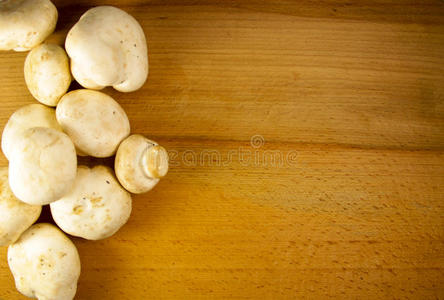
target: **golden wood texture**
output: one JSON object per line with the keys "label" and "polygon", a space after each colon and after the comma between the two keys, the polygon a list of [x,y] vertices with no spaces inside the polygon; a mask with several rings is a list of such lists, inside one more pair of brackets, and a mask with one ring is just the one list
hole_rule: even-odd
{"label": "golden wood texture", "polygon": [[[107,3],[119,6],[135,16],[143,26],[149,43],[150,73],[148,81],[140,91],[126,94],[106,89],[127,111],[133,131],[155,139],[171,151],[172,166],[168,175],[152,192],[134,197],[132,217],[126,226],[111,238],[96,242],[74,239],[81,255],[82,269],[77,299],[292,299],[300,298],[375,299],[399,298],[444,299],[444,3],[440,1],[308,1],[113,1]],[[3,127],[10,114],[22,105],[35,102],[26,88],[23,77],[24,53],[2,52],[0,56],[0,123]],[[55,0],[60,16],[57,32],[48,40],[62,44],[69,28],[87,8],[103,2],[84,0],[75,5]],[[0,299],[24,299],[16,290],[6,262],[6,248],[2,248],[0,264]],[[3,156],[0,164],[8,164]]]}

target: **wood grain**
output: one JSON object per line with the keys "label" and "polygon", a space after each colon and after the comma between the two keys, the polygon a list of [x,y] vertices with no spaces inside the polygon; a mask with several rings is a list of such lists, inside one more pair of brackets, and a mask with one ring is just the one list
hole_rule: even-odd
{"label": "wood grain", "polygon": [[[132,218],[115,236],[97,243],[73,238],[81,256],[82,268],[77,299],[292,299],[298,298],[377,299],[444,299],[444,3],[440,1],[308,1],[123,1],[113,0],[106,3],[119,6],[134,15],[144,28],[149,45],[150,73],[148,81],[140,91],[124,94],[105,88],[127,111],[133,131],[156,139],[170,151],[172,167],[167,177],[150,193],[134,197]],[[10,114],[22,105],[35,102],[26,88],[23,77],[23,64],[26,53],[1,52],[0,57],[0,123],[3,127]],[[77,1],[75,5],[63,0],[55,1],[60,13],[58,28],[48,41],[62,44],[67,31],[88,7],[105,3],[101,1]],[[0,250],[0,299],[24,299],[16,290],[6,262],[6,248]],[[8,162],[1,156],[0,163],[5,166]],[[49,219],[47,210],[42,220]]]}

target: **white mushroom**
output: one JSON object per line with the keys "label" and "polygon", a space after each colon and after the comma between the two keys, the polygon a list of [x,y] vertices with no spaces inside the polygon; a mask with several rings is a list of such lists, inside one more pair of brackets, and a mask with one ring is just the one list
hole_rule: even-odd
{"label": "white mushroom", "polygon": [[32,95],[40,102],[49,106],[56,106],[61,97],[66,93],[71,82],[71,76],[68,57],[65,51],[60,46],[53,44],[42,44],[31,50],[27,56],[25,63],[24,70],[25,80],[28,88]]}
{"label": "white mushroom", "polygon": [[130,92],[139,89],[144,83],[148,75],[148,60],[147,47],[144,32],[137,20],[124,11],[112,6],[99,6],[89,10],[81,16],[79,20],[68,33],[65,44],[66,50],[71,59],[71,69],[74,77],[83,87],[93,89],[101,89],[106,86],[111,86],[122,92]]}
{"label": "white mushroom", "polygon": [[77,282],[80,275],[81,268],[79,255],[75,246],[66,235],[65,235],[56,227],[50,224],[40,223],[33,226],[23,233],[17,242],[9,246],[8,251],[8,261],[10,269],[14,277],[17,290],[25,296],[42,300],[68,300],[73,299],[77,289]]}
{"label": "white mushroom", "polygon": [[59,200],[50,205],[52,215],[54,220],[61,229],[69,234],[91,240],[97,240],[106,238],[112,235],[120,229],[127,221],[131,212],[131,195],[121,187],[110,168],[103,166],[97,166],[91,169],[84,166],[79,166],[75,183],[71,191]]}
{"label": "white mushroom", "polygon": [[14,151],[10,157],[9,172],[9,180],[11,189],[16,197],[22,201],[32,205],[41,205],[48,204],[57,200],[67,193],[73,184],[76,176],[77,164],[77,158],[74,145],[66,134],[50,128],[39,127],[35,127],[26,130],[14,146]]}
{"label": "white mushroom", "polygon": [[24,231],[30,227],[38,218],[41,212],[41,206],[33,206],[20,201],[16,198],[10,189],[8,179],[8,168],[3,166],[0,170],[0,246],[6,246],[16,241]]}
{"label": "white mushroom", "polygon": [[34,127],[47,127],[62,131],[61,127],[57,122],[54,109],[45,106],[41,104],[31,104],[22,107],[13,113],[9,119],[3,131],[1,144],[2,150],[7,159],[9,160],[10,155],[13,151],[14,146],[21,137],[21,134],[27,129]]}
{"label": "white mushroom", "polygon": [[43,42],[54,30],[56,26],[58,15],[56,7],[48,0],[6,0],[0,2],[0,50],[4,50],[27,51]]}
{"label": "white mushroom", "polygon": [[99,157],[108,157],[113,155],[121,141],[130,134],[130,126],[128,118],[121,106],[111,97],[101,92],[90,90],[82,89],[70,92],[62,97],[56,109],[56,117],[63,129],[71,138],[78,151],[90,156]]}
{"label": "white mushroom", "polygon": [[141,193],[146,192],[153,188],[159,181],[161,177],[165,176],[168,171],[168,154],[166,150],[155,142],[148,139],[141,135],[135,134],[125,139],[120,145],[117,152],[115,160],[115,169],[117,177],[123,187],[132,193]]}

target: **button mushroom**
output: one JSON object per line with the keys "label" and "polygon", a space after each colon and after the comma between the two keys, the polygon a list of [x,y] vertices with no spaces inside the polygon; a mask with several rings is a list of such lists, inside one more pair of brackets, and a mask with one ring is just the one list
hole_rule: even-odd
{"label": "button mushroom", "polygon": [[103,166],[97,166],[91,169],[84,166],[79,166],[75,183],[71,191],[59,200],[50,205],[52,215],[54,220],[61,229],[69,234],[91,240],[97,240],[106,238],[112,235],[120,229],[127,221],[131,212],[131,195],[121,187],[110,168]]}
{"label": "button mushroom", "polygon": [[11,189],[16,197],[22,201],[32,205],[45,205],[57,200],[67,193],[73,184],[76,176],[77,164],[77,158],[74,145],[66,134],[50,128],[39,127],[36,127],[25,130],[20,139],[15,141],[14,151],[10,157],[9,172],[9,180]]}
{"label": "button mushroom", "polygon": [[65,51],[60,46],[53,44],[42,44],[31,50],[27,56],[25,63],[24,70],[25,80],[28,88],[32,95],[40,102],[49,106],[56,106],[61,97],[66,93],[71,82],[71,76],[68,58]]}
{"label": "button mushroom", "polygon": [[128,118],[121,106],[111,97],[101,92],[97,91],[81,89],[70,92],[62,97],[56,109],[56,117],[65,132],[69,135],[77,149],[84,154],[96,157],[108,157],[113,155],[121,141],[130,134],[130,126]]}
{"label": "button mushroom", "polygon": [[56,120],[55,110],[40,104],[31,104],[23,107],[14,112],[9,119],[3,131],[1,144],[2,150],[7,159],[9,160],[10,155],[14,150],[14,146],[21,137],[22,133],[27,129],[34,127],[47,127],[62,131],[61,127]]}
{"label": "button mushroom", "polygon": [[4,50],[27,51],[41,43],[53,32],[56,26],[58,15],[56,7],[48,0],[6,0],[0,2],[0,50]]}
{"label": "button mushroom", "polygon": [[98,6],[87,11],[72,28],[67,35],[65,46],[67,52],[71,59],[71,70],[74,77],[83,87],[93,89],[101,89],[106,86],[112,86],[117,90],[123,92],[130,92],[139,89],[144,83],[148,75],[148,60],[147,47],[144,32],[137,20],[124,11],[112,6]]}
{"label": "button mushroom", "polygon": [[32,206],[18,200],[14,195],[10,189],[8,179],[8,168],[3,166],[0,170],[0,246],[6,246],[16,241],[24,231],[30,227],[38,218],[41,212],[41,206]]}
{"label": "button mushroom", "polygon": [[17,290],[25,296],[35,298],[42,300],[66,300],[73,299],[77,289],[77,282],[80,275],[81,266],[78,252],[74,244],[57,228],[51,224],[41,223],[32,226],[26,231],[22,235],[17,242],[9,246],[8,251],[8,261],[10,269],[14,277]]}
{"label": "button mushroom", "polygon": [[115,160],[115,167],[116,175],[123,187],[132,193],[141,193],[146,192],[153,188],[158,182],[168,171],[168,154],[164,148],[160,146],[155,142],[148,139],[141,135],[135,134],[125,139],[120,145],[117,152]]}

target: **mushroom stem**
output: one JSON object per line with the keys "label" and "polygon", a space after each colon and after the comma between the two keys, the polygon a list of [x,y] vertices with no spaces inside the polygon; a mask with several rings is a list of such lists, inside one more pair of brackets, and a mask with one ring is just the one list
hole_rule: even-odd
{"label": "mushroom stem", "polygon": [[142,163],[143,169],[145,173],[148,177],[155,178],[161,178],[165,176],[168,171],[168,154],[166,150],[162,146],[158,145],[154,145],[147,148],[144,153],[142,157]]}

